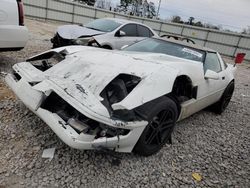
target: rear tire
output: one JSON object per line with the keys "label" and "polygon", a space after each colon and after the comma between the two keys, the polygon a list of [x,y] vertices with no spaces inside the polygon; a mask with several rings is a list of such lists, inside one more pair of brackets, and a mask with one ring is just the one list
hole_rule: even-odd
{"label": "rear tire", "polygon": [[167,97],[162,97],[160,98],[155,100],[142,106],[139,110],[146,118],[149,123],[148,124],[143,132],[134,148],[134,152],[140,155],[147,156],[149,156],[156,153],[162,148],[165,143],[171,139],[171,135],[174,129],[175,124],[178,116],[178,111],[176,103],[171,99]]}
{"label": "rear tire", "polygon": [[213,105],[212,106],[212,111],[213,111],[217,114],[222,114],[225,110],[229,103],[232,97],[234,90],[235,86],[234,81],[231,81],[228,85],[223,93],[222,97],[221,98],[218,102]]}

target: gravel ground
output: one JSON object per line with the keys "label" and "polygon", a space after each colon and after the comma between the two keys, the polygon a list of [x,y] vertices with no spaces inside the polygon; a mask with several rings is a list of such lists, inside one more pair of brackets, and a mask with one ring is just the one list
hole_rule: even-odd
{"label": "gravel ground", "polygon": [[[142,157],[132,154],[115,154],[122,159],[120,165],[114,164],[113,156],[93,151],[81,151],[70,148],[60,141],[50,128],[22,105],[5,85],[1,77],[0,82],[0,188],[11,187],[136,187],[226,187],[250,187],[250,125],[249,121],[250,109],[250,65],[245,64],[238,67],[236,82],[236,90],[228,109],[221,115],[216,115],[208,111],[202,111],[183,121],[178,123],[174,132],[172,145],[167,145],[156,155],[148,157]],[[50,48],[51,46],[49,39],[57,25],[49,23],[27,20],[27,25],[31,31],[29,44],[21,51],[0,53],[0,71],[9,71],[10,65]],[[51,160],[41,158],[43,149],[56,147],[55,157]],[[191,177],[195,171],[203,177],[199,183]]]}

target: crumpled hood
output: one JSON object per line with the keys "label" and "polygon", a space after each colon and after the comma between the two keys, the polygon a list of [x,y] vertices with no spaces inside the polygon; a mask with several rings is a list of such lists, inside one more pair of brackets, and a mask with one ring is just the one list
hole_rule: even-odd
{"label": "crumpled hood", "polygon": [[120,102],[112,105],[113,110],[122,109],[132,109],[152,100],[171,92],[175,80],[180,71],[178,67],[188,63],[186,62],[182,62],[178,59],[159,54],[146,54],[130,53],[119,51],[113,51],[97,48],[81,46],[71,46],[54,49],[34,57],[35,59],[44,57],[49,53],[54,52],[58,53],[61,51],[68,52],[65,59],[44,72],[37,74],[35,80],[49,80],[57,85],[68,94],[81,102],[85,99],[89,105],[90,108],[103,108],[99,105],[102,99],[100,94],[107,85],[116,77],[120,74],[125,74],[134,75],[140,77],[141,79],[140,83],[131,91],[127,97]]}
{"label": "crumpled hood", "polygon": [[58,27],[58,28],[56,32],[63,38],[66,39],[76,39],[83,36],[89,37],[97,35],[103,34],[104,32],[99,31],[87,28],[82,26],[76,25],[65,25]]}

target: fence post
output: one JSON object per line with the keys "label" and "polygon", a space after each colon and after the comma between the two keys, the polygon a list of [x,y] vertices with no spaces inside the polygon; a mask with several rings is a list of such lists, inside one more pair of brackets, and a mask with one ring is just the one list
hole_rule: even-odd
{"label": "fence post", "polygon": [[47,21],[48,17],[48,0],[46,0],[45,14],[45,21]]}
{"label": "fence post", "polygon": [[160,22],[159,35],[160,36],[161,31],[162,33],[162,28],[163,22]]}
{"label": "fence post", "polygon": [[184,26],[184,24],[182,24],[181,36],[183,36]]}
{"label": "fence post", "polygon": [[207,34],[204,42],[204,46],[206,46],[206,44],[207,44],[210,31],[209,29],[207,32]]}
{"label": "fence post", "polygon": [[96,19],[97,13],[97,9],[95,9],[95,12],[94,19]]}
{"label": "fence post", "polygon": [[233,57],[235,57],[238,49],[239,47],[240,42],[242,38],[242,36],[239,36],[239,41],[238,39],[237,43],[235,47],[235,50],[233,54]]}
{"label": "fence post", "polygon": [[71,4],[73,5],[72,18],[72,25],[74,22],[75,10],[75,4]]}

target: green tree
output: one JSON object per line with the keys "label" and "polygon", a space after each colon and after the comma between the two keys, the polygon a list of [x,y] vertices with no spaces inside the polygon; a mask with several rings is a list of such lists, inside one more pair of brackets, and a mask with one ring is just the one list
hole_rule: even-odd
{"label": "green tree", "polygon": [[130,4],[134,2],[140,3],[138,1],[134,0],[121,0],[121,4],[125,6],[129,6],[127,5]]}
{"label": "green tree", "polygon": [[201,21],[197,21],[199,22],[194,23],[194,26],[200,27],[204,27],[204,26]]}
{"label": "green tree", "polygon": [[250,34],[250,26],[248,26],[248,27],[243,29],[242,32],[242,34]]}
{"label": "green tree", "polygon": [[181,17],[176,15],[171,18],[171,22],[177,23],[181,23],[182,21]]}
{"label": "green tree", "polygon": [[195,18],[194,17],[190,17],[189,20],[189,25],[193,25],[193,22]]}

